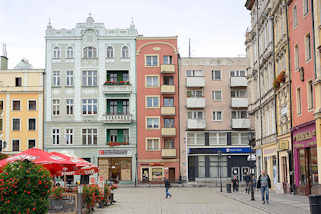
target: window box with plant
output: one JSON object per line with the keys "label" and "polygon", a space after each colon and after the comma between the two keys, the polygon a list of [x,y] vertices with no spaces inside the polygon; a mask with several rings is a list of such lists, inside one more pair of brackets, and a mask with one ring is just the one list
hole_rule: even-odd
{"label": "window box with plant", "polygon": [[282,71],[276,78],[273,83],[273,86],[275,90],[279,89],[282,82],[283,83],[284,83],[286,79],[286,75],[285,71]]}

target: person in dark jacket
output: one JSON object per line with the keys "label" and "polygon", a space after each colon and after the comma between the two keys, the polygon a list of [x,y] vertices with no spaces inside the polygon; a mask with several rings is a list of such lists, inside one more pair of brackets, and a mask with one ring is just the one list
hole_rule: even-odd
{"label": "person in dark jacket", "polygon": [[233,190],[233,192],[238,191],[239,180],[238,179],[235,175],[232,180]]}
{"label": "person in dark jacket", "polygon": [[249,195],[250,191],[250,185],[249,185],[251,177],[250,173],[249,173],[245,176],[244,177],[246,184],[246,193],[248,193]]}
{"label": "person in dark jacket", "polygon": [[267,205],[269,202],[269,188],[271,188],[271,181],[269,175],[266,174],[264,170],[262,170],[261,174],[258,179],[257,182],[257,188],[258,188],[261,190],[262,202],[264,205],[266,200]]}
{"label": "person in dark jacket", "polygon": [[166,194],[165,198],[168,199],[166,198],[171,197],[173,196],[169,193],[169,189],[171,185],[170,184],[169,180],[166,178],[165,178],[164,182],[165,186]]}

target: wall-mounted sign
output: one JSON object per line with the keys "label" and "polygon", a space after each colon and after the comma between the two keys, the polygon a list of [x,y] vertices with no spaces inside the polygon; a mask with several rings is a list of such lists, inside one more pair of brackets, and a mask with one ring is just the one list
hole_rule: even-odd
{"label": "wall-mounted sign", "polygon": [[315,135],[316,137],[316,131],[314,130],[312,131],[308,131],[299,133],[294,136],[294,140],[297,141],[302,141],[310,139],[314,137]]}
{"label": "wall-mounted sign", "polygon": [[279,142],[279,148],[280,152],[282,150],[288,150],[289,148],[289,142],[287,140],[283,140]]}
{"label": "wall-mounted sign", "polygon": [[99,150],[98,152],[99,156],[132,156],[132,152],[129,150]]}
{"label": "wall-mounted sign", "polygon": [[230,154],[236,154],[245,153],[249,153],[251,152],[251,148],[249,147],[231,147],[227,148],[190,148],[189,150],[189,154],[218,154],[219,150],[221,153]]}

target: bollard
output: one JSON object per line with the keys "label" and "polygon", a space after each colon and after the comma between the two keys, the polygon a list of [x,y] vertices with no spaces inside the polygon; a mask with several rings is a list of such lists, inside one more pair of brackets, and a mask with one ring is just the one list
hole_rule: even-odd
{"label": "bollard", "polygon": [[321,195],[311,195],[309,196],[310,212],[312,214],[320,214],[321,212]]}
{"label": "bollard", "polygon": [[231,184],[226,184],[226,191],[227,193],[231,193]]}

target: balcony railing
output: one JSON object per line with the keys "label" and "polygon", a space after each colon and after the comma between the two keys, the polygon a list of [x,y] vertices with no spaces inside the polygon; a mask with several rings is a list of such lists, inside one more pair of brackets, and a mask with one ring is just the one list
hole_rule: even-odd
{"label": "balcony railing", "polygon": [[176,158],[176,149],[162,149],[162,154],[161,152],[162,158]]}
{"label": "balcony railing", "polygon": [[174,106],[170,107],[167,107],[163,106],[162,108],[161,106],[161,115],[175,115],[176,114],[175,109],[175,107]]}
{"label": "balcony railing", "polygon": [[129,145],[129,142],[108,142],[107,145],[112,146],[118,146],[125,145]]}
{"label": "balcony railing", "polygon": [[247,87],[248,85],[247,78],[245,77],[231,77],[231,87]]}
{"label": "balcony railing", "polygon": [[203,97],[191,97],[187,98],[187,100],[186,107],[189,108],[205,108],[205,98]]}
{"label": "balcony railing", "polygon": [[175,73],[175,65],[171,64],[162,64],[161,67],[161,73]]}
{"label": "balcony railing", "polygon": [[105,121],[103,122],[108,123],[131,123],[133,118],[131,114],[113,114],[107,113],[105,116]]}
{"label": "balcony railing", "polygon": [[245,119],[232,119],[232,128],[235,129],[249,129],[250,127],[250,119],[249,119],[243,118]]}
{"label": "balcony railing", "polygon": [[131,93],[132,89],[132,88],[128,81],[124,82],[125,81],[119,82],[115,82],[105,81],[103,89],[105,94],[127,94]]}
{"label": "balcony railing", "polygon": [[205,78],[203,77],[187,77],[186,80],[186,87],[204,87],[205,85]]}
{"label": "balcony railing", "polygon": [[164,93],[162,94],[167,93],[165,94],[170,93],[175,93],[175,85],[162,85],[161,88],[161,93]]}
{"label": "balcony railing", "polygon": [[162,132],[161,130],[162,133],[162,136],[176,136],[176,128],[162,128]]}
{"label": "balcony railing", "polygon": [[187,128],[190,129],[205,129],[206,127],[206,120],[202,119],[188,119],[187,122]]}
{"label": "balcony railing", "polygon": [[232,98],[232,107],[239,108],[247,108],[248,106],[248,98]]}

